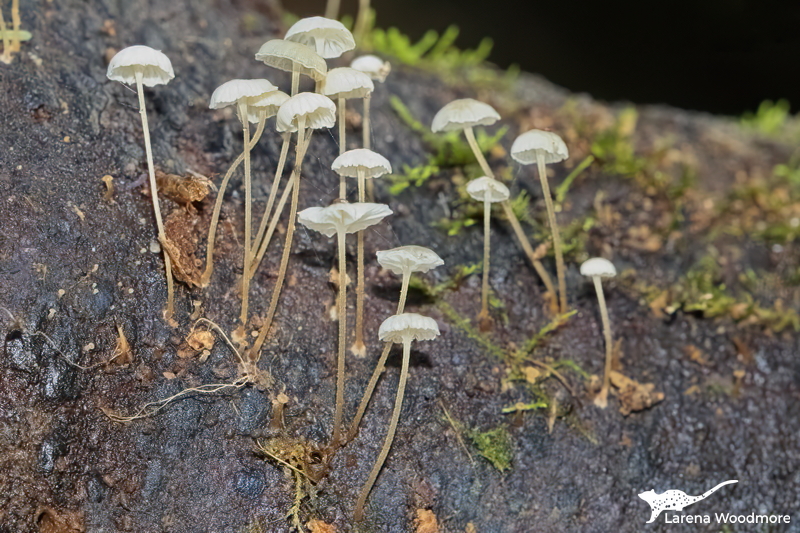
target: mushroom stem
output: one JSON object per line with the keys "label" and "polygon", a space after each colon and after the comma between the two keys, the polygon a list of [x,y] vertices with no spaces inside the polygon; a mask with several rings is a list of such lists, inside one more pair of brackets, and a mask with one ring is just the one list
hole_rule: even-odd
{"label": "mushroom stem", "polygon": [[530,260],[532,265],[541,279],[548,291],[555,297],[558,295],[549,275],[542,264],[537,258],[535,253],[518,219],[513,210],[509,201],[505,199],[501,204],[505,214],[514,231],[517,238],[523,250]]}
{"label": "mushroom stem", "polygon": [[[256,363],[260,358],[260,351],[272,324],[277,307],[288,265],[295,226],[299,192],[299,182],[302,164],[310,140],[311,132],[306,136],[305,129],[305,117],[301,116],[298,119],[297,139],[297,147],[295,159],[295,165],[287,189],[292,188],[292,202],[283,252],[277,280],[273,290],[269,308],[262,327],[256,340],[249,353],[249,361]],[[280,207],[275,213],[276,217],[280,211]]]}
{"label": "mushroom stem", "polygon": [[288,131],[282,134],[282,145],[278,165],[275,172],[267,203],[260,222],[259,229],[253,243],[253,251],[251,258],[253,263],[250,267],[251,273],[251,278],[255,271],[256,258],[266,231],[269,218],[273,208],[280,182],[282,176],[290,145],[290,139],[291,135]]}
{"label": "mushroom stem", "polygon": [[466,127],[464,130],[465,137],[485,175],[489,177],[494,177],[494,175],[479,147],[475,137],[474,132],[472,127]]}
{"label": "mushroom stem", "polygon": [[370,10],[370,0],[359,0],[359,7],[353,33],[355,42],[360,45],[367,30]]}
{"label": "mushroom stem", "polygon": [[[339,155],[342,155],[346,150],[346,112],[345,99],[340,97],[337,102],[339,127]],[[340,174],[339,195],[340,200],[346,200],[346,187],[345,176]]]}
{"label": "mushroom stem", "polygon": [[292,70],[291,87],[291,95],[289,96],[294,96],[298,93],[299,87],[300,72],[296,70]]}
{"label": "mushroom stem", "polygon": [[331,19],[338,20],[339,11],[340,7],[340,0],[327,0],[326,8],[325,13],[325,18]]}
{"label": "mushroom stem", "polygon": [[[375,388],[380,377],[385,369],[385,364],[391,349],[392,343],[385,341],[383,350],[365,391],[347,436],[345,442],[349,442],[356,436],[360,424]],[[403,314],[407,295],[411,271],[404,271],[403,276],[400,297],[396,314]]]}
{"label": "mushroom stem", "polygon": [[490,194],[487,192],[484,197],[484,247],[483,268],[482,285],[481,308],[478,318],[481,323],[489,320],[488,302],[490,257],[490,229],[491,207]]}
{"label": "mushroom stem", "polygon": [[11,63],[11,51],[9,35],[6,25],[1,6],[0,7],[0,35],[2,35],[3,51],[2,55],[0,55],[0,61],[7,63]]}
{"label": "mushroom stem", "polygon": [[410,352],[411,338],[406,338],[403,343],[403,355],[401,371],[395,403],[387,435],[380,453],[366,483],[362,489],[356,504],[354,519],[359,522],[363,517],[364,506],[367,498],[378,476],[388,454],[390,450],[401,411],[408,372],[410,357]]}
{"label": "mushroom stem", "polygon": [[[370,113],[371,103],[371,92],[364,97],[363,102],[362,138],[363,149],[371,149]],[[371,179],[367,184],[367,196],[370,202],[374,200],[374,183]]]}
{"label": "mushroom stem", "polygon": [[607,399],[612,359],[612,339],[609,319],[600,276],[592,276],[593,281],[597,294],[598,302],[600,309],[605,341],[606,355],[604,369],[603,383],[600,391],[594,400],[594,404],[599,407],[604,408],[607,406]]}
{"label": "mushroom stem", "polygon": [[290,195],[294,188],[295,182],[290,178],[281,195],[265,235],[261,243],[252,265],[251,273],[251,277],[254,276],[257,269],[263,259],[272,237],[276,229],[281,215]]}
{"label": "mushroom stem", "polygon": [[[364,356],[366,352],[366,347],[364,342],[363,327],[363,321],[365,290],[364,263],[364,230],[357,231],[357,257],[356,324],[355,341],[351,349],[354,354],[360,357]],[[366,182],[365,171],[362,167],[357,170],[358,176],[358,194],[359,202],[365,202],[365,184]]]}
{"label": "mushroom stem", "polygon": [[20,31],[21,20],[19,10],[19,0],[12,0],[12,6],[11,11],[13,34],[10,45],[10,51],[14,53],[18,53],[21,47],[20,38]]}
{"label": "mushroom stem", "polygon": [[[223,198],[227,185],[235,170],[244,159],[246,153],[243,151],[234,161],[221,182],[215,203],[208,236],[208,242],[206,256],[206,264],[204,272],[201,279],[201,286],[207,286],[213,273],[213,258],[216,236],[216,231],[219,219]],[[264,129],[265,123],[265,119],[259,122],[253,137],[249,143],[248,148],[252,149],[258,141]]]}
{"label": "mushroom stem", "polygon": [[567,304],[566,283],[565,276],[565,268],[559,231],[557,224],[554,207],[547,178],[545,161],[543,157],[540,153],[537,158],[538,171],[542,187],[552,234],[558,281],[560,309],[561,314],[566,313],[568,309]]}
{"label": "mushroom stem", "polygon": [[345,366],[346,322],[346,296],[347,288],[345,239],[346,234],[342,228],[337,233],[339,277],[339,291],[337,305],[337,316],[339,328],[339,337],[337,363],[337,375],[336,398],[332,438],[330,448],[335,449],[340,444],[344,401]]}
{"label": "mushroom stem", "polygon": [[242,327],[246,326],[248,316],[249,298],[249,289],[251,257],[252,250],[251,245],[252,235],[252,208],[251,165],[249,141],[250,137],[249,126],[249,122],[247,114],[247,103],[241,99],[238,103],[238,113],[243,126],[244,161],[245,183],[245,215],[244,238],[244,260],[242,278],[242,306],[240,316],[240,322]]}
{"label": "mushroom stem", "polygon": [[135,74],[142,126],[145,145],[151,195],[158,231],[158,238],[161,244],[165,264],[168,296],[164,316],[167,321],[172,321],[172,317],[174,312],[174,288],[170,257],[166,250],[166,236],[158,198],[158,190],[156,182],[147,115],[143,90],[143,72],[138,68]]}

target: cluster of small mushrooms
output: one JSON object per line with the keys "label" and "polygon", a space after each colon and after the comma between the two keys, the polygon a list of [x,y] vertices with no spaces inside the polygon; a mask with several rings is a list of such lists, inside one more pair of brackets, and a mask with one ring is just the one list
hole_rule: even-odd
{"label": "cluster of small mushrooms", "polygon": [[[209,228],[205,268],[199,285],[206,288],[213,278],[215,237],[225,191],[235,170],[244,163],[244,232],[240,322],[232,338],[245,347],[250,281],[260,266],[286,205],[290,203],[287,229],[278,273],[267,312],[257,336],[246,355],[247,363],[256,366],[275,316],[290,257],[296,222],[337,241],[339,278],[336,316],[339,324],[335,412],[329,449],[335,450],[356,437],[360,423],[383,370],[393,342],[403,345],[402,365],[395,404],[384,445],[357,502],[355,517],[360,520],[370,491],[389,452],[401,410],[408,373],[411,341],[432,340],[440,334],[434,319],[404,311],[411,273],[427,271],[444,263],[434,251],[420,246],[405,246],[376,253],[380,266],[403,278],[397,312],[382,323],[377,336],[385,345],[351,425],[345,431],[344,414],[345,367],[347,328],[347,270],[345,248],[347,234],[355,233],[357,241],[356,324],[352,354],[363,357],[367,350],[363,332],[364,292],[364,231],[393,213],[387,205],[369,202],[372,179],[391,173],[391,164],[385,157],[370,150],[369,100],[376,81],[383,81],[389,72],[389,64],[374,56],[357,57],[349,67],[327,68],[326,59],[337,58],[356,47],[353,35],[338,21],[315,16],[297,21],[282,38],[267,41],[254,56],[268,66],[292,73],[289,95],[265,79],[239,79],[226,82],[213,91],[208,107],[215,109],[234,105],[243,130],[243,152],[233,162],[220,184]],[[557,290],[528,240],[510,205],[508,188],[497,180],[477,144],[473,128],[493,124],[501,117],[491,106],[468,98],[449,102],[433,119],[433,132],[462,130],[486,176],[468,182],[467,193],[484,204],[484,248],[481,308],[478,318],[483,328],[491,327],[488,307],[491,203],[500,203],[523,249],[552,297],[558,294],[561,314],[568,310],[562,251],[544,165],[568,158],[568,148],[557,134],[536,129],[522,134],[514,142],[510,155],[523,165],[536,163],[546,202],[556,260]],[[175,75],[166,55],[147,46],[132,46],[115,54],[108,67],[108,79],[136,85],[147,159],[150,189],[167,282],[166,320],[174,326],[173,245],[165,233],[158,198],[143,88],[168,83]],[[340,153],[331,167],[339,176],[339,199],[330,206],[310,207],[298,212],[302,164],[314,130],[333,127],[338,123]],[[274,116],[283,145],[264,210],[254,230],[250,153],[264,131],[267,120]],[[594,258],[581,265],[581,274],[593,277],[601,308],[606,345],[606,362],[603,388],[594,403],[605,407],[611,351],[611,336],[600,278],[615,275],[614,266],[604,259]],[[363,148],[346,151],[345,107],[347,99],[363,100]],[[293,133],[295,138],[295,161],[278,198]],[[314,80],[317,92],[299,92],[301,74]],[[348,200],[347,178],[357,179],[357,202]]]}

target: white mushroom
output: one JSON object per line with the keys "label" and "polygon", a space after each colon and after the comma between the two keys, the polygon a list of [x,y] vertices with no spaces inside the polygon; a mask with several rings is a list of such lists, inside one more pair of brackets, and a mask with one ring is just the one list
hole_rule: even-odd
{"label": "white mushroom", "polygon": [[[160,209],[145,102],[143,90],[143,86],[152,87],[156,85],[165,84],[174,78],[174,73],[170,60],[161,52],[146,46],[136,45],[121,50],[113,57],[108,66],[107,76],[110,80],[128,84],[135,84],[137,88],[140,115],[142,124],[152,201],[158,230],[158,238],[163,244],[167,241]],[[167,303],[164,314],[166,320],[174,325],[174,293],[172,269],[169,255],[166,250],[168,246],[162,245],[166,274],[168,294]]]}
{"label": "white mushroom", "polygon": [[[369,76],[357,70],[347,67],[341,67],[330,70],[323,81],[321,87],[321,93],[337,101],[339,130],[339,155],[343,154],[346,150],[346,113],[345,100],[353,98],[367,98],[374,89],[374,85]],[[345,199],[345,181],[343,176],[340,182],[340,199]]]}
{"label": "white mushroom", "polygon": [[336,403],[333,432],[331,447],[335,449],[341,441],[342,421],[344,402],[346,329],[346,288],[345,235],[365,229],[379,222],[392,213],[391,209],[384,204],[364,203],[337,203],[327,207],[314,207],[306,209],[298,214],[298,222],[329,237],[337,234],[339,277],[339,291],[337,305],[337,311],[339,323],[339,340]]}
{"label": "white mushroom", "polygon": [[561,240],[552,199],[546,173],[546,164],[559,162],[569,158],[568,150],[562,139],[554,133],[540,130],[531,130],[517,137],[512,145],[511,152],[512,158],[525,166],[536,162],[542,187],[552,234],[558,281],[560,308],[561,313],[567,313],[567,302],[565,270]]}
{"label": "white mushroom", "polygon": [[490,252],[490,229],[491,203],[507,201],[510,195],[508,188],[500,182],[490,177],[482,177],[469,182],[466,188],[467,192],[473,199],[483,202],[484,218],[484,249],[483,268],[481,310],[478,318],[481,329],[485,331],[491,328],[491,320],[488,309],[488,287]]}
{"label": "white mushroom", "polygon": [[364,505],[374,483],[390,450],[401,411],[408,374],[410,359],[410,349],[412,341],[423,341],[435,339],[440,333],[435,320],[415,313],[404,313],[390,317],[383,322],[379,329],[379,339],[389,343],[398,343],[403,345],[403,354],[401,370],[393,412],[385,441],[370,475],[361,492],[356,504],[354,520],[359,521],[363,518]]}
{"label": "white mushroom", "polygon": [[[252,199],[250,149],[250,136],[249,127],[251,110],[249,108],[250,102],[257,102],[269,94],[279,90],[266,79],[236,79],[227,82],[218,87],[211,96],[209,107],[214,110],[236,104],[238,115],[243,127],[244,148],[245,194],[244,258],[244,267],[242,279],[242,307],[239,320],[242,325],[246,324],[248,314],[250,270],[252,247],[251,239],[252,223]],[[228,182],[222,181],[216,202],[219,206]],[[213,241],[210,237],[207,262],[213,257]],[[212,215],[213,230],[217,228]],[[260,122],[261,117],[257,117],[255,122]]]}
{"label": "white mushroom", "polygon": [[327,66],[324,59],[312,49],[300,43],[279,39],[275,39],[264,43],[256,54],[255,58],[274,68],[292,73],[291,90],[291,96],[296,95],[298,91],[300,74],[306,75],[317,82],[321,81],[327,72]]}
{"label": "white mushroom", "polygon": [[[347,177],[358,177],[358,202],[365,202],[366,189],[365,185],[366,179],[379,177],[392,171],[390,162],[381,155],[366,149],[356,149],[344,153],[335,159],[331,168],[340,175],[342,181]],[[364,231],[359,231],[357,237],[358,244],[357,249],[357,283],[356,334],[355,341],[351,349],[354,355],[362,358],[366,353],[366,347],[363,334],[363,313],[365,292],[364,267]],[[340,200],[346,200],[346,190],[340,186]]]}
{"label": "white mushroom", "polygon": [[470,98],[465,98],[452,101],[443,107],[434,117],[431,128],[433,132],[439,132],[463,130],[469,144],[474,154],[486,176],[494,176],[476,141],[473,128],[477,126],[486,126],[494,124],[500,117],[496,110],[487,104]]}
{"label": "white mushroom", "polygon": [[591,258],[583,263],[580,268],[580,273],[585,276],[592,278],[596,291],[601,314],[606,349],[603,382],[602,387],[600,391],[594,400],[594,404],[601,408],[607,407],[607,398],[609,387],[609,381],[611,369],[613,344],[607,308],[602,287],[602,278],[616,277],[616,269],[611,262],[603,258]]}
{"label": "white mushroom", "polygon": [[317,16],[300,19],[290,27],[285,36],[285,40],[299,43],[305,45],[314,50],[324,59],[339,58],[342,54],[355,48],[355,41],[351,32],[338,20]]}
{"label": "white mushroom", "polygon": [[[403,314],[411,274],[415,272],[426,272],[436,267],[443,265],[444,261],[433,251],[425,247],[413,245],[409,245],[377,252],[377,259],[380,265],[395,274],[402,276],[401,291],[396,314]],[[347,437],[346,442],[350,442],[356,435],[362,418],[376,386],[379,378],[385,368],[385,364],[391,348],[391,343],[387,342],[376,366],[363,396]]]}
{"label": "white mushroom", "polygon": [[291,97],[280,107],[277,116],[277,130],[283,132],[297,132],[297,145],[294,169],[280,199],[252,266],[252,275],[259,265],[268,246],[288,197],[291,192],[292,198],[289,220],[281,262],[277,280],[273,290],[269,308],[262,327],[249,355],[251,361],[258,361],[261,348],[271,327],[287,270],[295,226],[295,219],[297,211],[299,194],[299,181],[303,162],[313,130],[333,127],[335,120],[335,105],[330,99],[322,95],[304,92]]}

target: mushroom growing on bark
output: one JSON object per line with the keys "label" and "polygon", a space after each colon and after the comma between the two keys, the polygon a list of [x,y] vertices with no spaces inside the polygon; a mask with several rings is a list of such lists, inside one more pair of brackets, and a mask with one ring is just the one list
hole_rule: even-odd
{"label": "mushroom growing on bark", "polygon": [[136,45],[121,50],[113,57],[108,66],[107,76],[110,80],[128,84],[135,84],[137,88],[140,115],[142,124],[148,170],[150,191],[158,230],[158,238],[162,245],[162,251],[165,263],[168,294],[167,303],[164,314],[166,320],[174,325],[174,289],[172,269],[169,254],[167,250],[167,241],[160,209],[145,102],[143,86],[151,87],[167,83],[175,77],[170,60],[161,52],[146,46]]}
{"label": "mushroom growing on bark", "polygon": [[508,188],[500,182],[490,177],[481,177],[468,183],[466,188],[467,192],[473,199],[483,202],[484,218],[484,248],[483,267],[481,309],[478,318],[480,329],[484,331],[491,329],[491,320],[488,309],[488,288],[490,252],[490,231],[491,203],[507,201],[510,194]]}
{"label": "mushroom growing on bark", "polygon": [[[366,149],[356,149],[344,153],[335,159],[331,168],[340,175],[342,180],[346,177],[358,177],[358,202],[365,202],[366,190],[365,186],[366,180],[379,177],[392,171],[390,162],[381,155]],[[357,235],[358,244],[357,249],[357,286],[356,329],[355,342],[351,348],[352,354],[362,358],[366,353],[363,332],[363,312],[365,292],[364,267],[364,231],[359,231]],[[346,200],[345,196],[340,195],[340,200]]]}
{"label": "mushroom growing on bark", "polygon": [[302,44],[296,42],[278,39],[274,39],[264,43],[256,54],[255,58],[274,68],[292,73],[291,88],[291,96],[295,96],[298,92],[300,74],[306,75],[318,83],[323,79],[327,72],[327,66],[324,59],[312,49]]}
{"label": "mushroom growing on bark", "polygon": [[556,261],[560,307],[561,314],[567,312],[567,299],[564,261],[560,236],[558,228],[552,199],[546,173],[546,164],[561,162],[569,157],[568,149],[562,139],[554,133],[540,130],[531,130],[517,137],[512,145],[511,152],[512,158],[525,166],[536,162],[542,187],[553,239],[554,253]]}
{"label": "mushroom growing on bark", "polygon": [[608,278],[616,276],[616,269],[611,262],[603,258],[591,258],[582,264],[580,268],[580,273],[585,276],[592,278],[596,291],[601,314],[606,349],[604,371],[602,388],[594,400],[594,404],[601,408],[606,408],[612,359],[612,353],[613,349],[609,318],[601,282],[602,278]]}
{"label": "mushroom growing on bark", "polygon": [[[244,253],[244,268],[242,278],[242,306],[240,316],[240,324],[245,325],[247,321],[248,311],[250,270],[252,247],[252,198],[250,152],[250,134],[249,125],[252,117],[256,123],[261,122],[261,113],[255,113],[249,109],[250,102],[256,102],[278,89],[267,80],[263,79],[237,79],[226,82],[215,90],[211,97],[209,107],[214,110],[236,104],[238,117],[243,127],[244,146],[245,198]],[[217,200],[217,205],[221,202],[227,182],[222,182]],[[209,257],[213,255],[213,245],[211,239],[208,253]],[[215,221],[212,216],[212,224],[216,227]]]}
{"label": "mushroom growing on bark", "polygon": [[341,441],[342,421],[344,402],[346,326],[346,294],[347,290],[345,252],[345,234],[360,231],[378,223],[393,212],[385,204],[363,203],[337,203],[327,207],[314,207],[306,209],[298,214],[298,222],[329,237],[337,235],[338,251],[339,281],[337,307],[339,326],[339,335],[337,373],[336,402],[331,448],[336,448]]}
{"label": "mushroom growing on bark", "polygon": [[249,353],[250,360],[254,362],[260,358],[260,350],[272,324],[285,277],[294,233],[299,193],[299,182],[303,161],[313,130],[332,127],[335,122],[335,105],[328,97],[314,93],[301,93],[288,99],[280,108],[277,115],[277,129],[281,132],[297,132],[297,144],[294,169],[276,208],[269,228],[253,265],[254,272],[260,262],[285,204],[289,193],[292,197],[289,220],[281,262],[277,280],[273,290],[269,309],[258,336]]}
{"label": "mushroom growing on bark", "polygon": [[382,448],[367,481],[362,489],[356,505],[354,517],[357,522],[363,518],[363,510],[366,500],[388,454],[391,447],[401,410],[408,373],[410,358],[410,347],[412,341],[433,340],[439,335],[439,330],[435,320],[415,313],[403,313],[388,318],[381,325],[379,331],[380,340],[391,343],[399,343],[403,345],[403,353],[402,364],[395,403],[387,435]]}
{"label": "mushroom growing on bark", "polygon": [[[402,314],[404,310],[408,289],[411,274],[415,272],[426,272],[445,263],[434,251],[424,247],[413,245],[408,245],[392,249],[377,252],[377,259],[380,265],[395,274],[402,276],[401,289],[396,315]],[[392,343],[387,341],[371,377],[347,436],[346,442],[351,441],[357,433],[362,418],[376,386],[379,378],[385,368],[385,363],[388,357]]]}
{"label": "mushroom growing on bark", "polygon": [[284,39],[305,45],[314,50],[324,59],[339,58],[342,54],[355,48],[355,41],[351,32],[338,20],[317,16],[299,19],[287,30]]}

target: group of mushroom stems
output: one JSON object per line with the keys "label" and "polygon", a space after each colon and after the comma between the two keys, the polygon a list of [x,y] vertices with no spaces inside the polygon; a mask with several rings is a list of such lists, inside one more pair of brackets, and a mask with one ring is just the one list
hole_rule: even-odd
{"label": "group of mushroom stems", "polygon": [[[318,16],[298,21],[283,38],[266,42],[255,56],[269,66],[291,73],[291,94],[284,93],[266,79],[230,80],[213,91],[209,107],[215,109],[234,105],[243,130],[243,151],[233,162],[220,184],[210,223],[205,267],[199,285],[207,287],[213,276],[216,233],[225,191],[236,169],[244,163],[244,232],[240,323],[232,338],[246,348],[250,283],[264,257],[290,196],[289,219],[277,277],[266,314],[253,345],[246,352],[245,363],[256,366],[274,320],[288,267],[296,222],[336,240],[338,252],[338,293],[337,297],[338,343],[335,406],[330,448],[334,450],[355,438],[394,342],[403,345],[403,357],[395,403],[384,444],[356,505],[355,517],[361,520],[367,497],[389,452],[400,415],[409,368],[411,341],[432,340],[440,333],[434,319],[404,311],[410,278],[413,272],[425,272],[444,263],[435,252],[420,246],[405,246],[376,253],[379,265],[402,277],[397,313],[382,323],[377,334],[384,346],[350,426],[345,433],[344,406],[347,331],[347,295],[346,234],[357,233],[356,325],[351,353],[363,357],[367,351],[363,330],[364,288],[364,231],[393,213],[387,205],[367,202],[371,180],[392,172],[389,160],[369,149],[369,106],[375,80],[384,81],[390,65],[373,55],[356,58],[349,66],[328,70],[325,59],[335,58],[355,48],[354,36],[339,22]],[[527,238],[509,202],[509,189],[494,176],[475,139],[474,127],[493,125],[501,117],[490,105],[468,98],[447,103],[433,118],[433,132],[462,130],[485,176],[469,181],[467,194],[484,205],[484,246],[480,313],[477,319],[484,330],[492,325],[488,306],[491,204],[499,202],[524,251],[552,298],[558,293],[560,313],[568,311],[562,250],[544,165],[567,159],[569,150],[559,136],[549,131],[531,130],[519,136],[512,145],[511,156],[523,165],[537,163],[551,229],[558,282],[558,292]],[[108,67],[108,79],[136,86],[138,96],[153,207],[164,261],[167,284],[166,320],[174,327],[174,284],[170,253],[174,248],[166,235],[160,210],[143,88],[168,83],[175,75],[166,55],[147,46],[131,46],[114,55]],[[339,176],[339,199],[329,206],[308,208],[298,212],[302,165],[314,130],[333,127],[339,118],[339,155],[331,166]],[[266,203],[254,235],[250,154],[264,132],[266,121],[273,116],[283,144]],[[591,277],[597,290],[606,345],[606,359],[603,384],[594,404],[606,407],[612,348],[610,328],[600,278],[615,275],[614,266],[603,258],[593,258],[581,265],[581,273]],[[346,151],[345,100],[357,98],[363,99],[363,147]],[[293,133],[296,137],[293,169],[278,198]],[[357,178],[358,202],[347,202],[347,178]],[[301,73],[316,82],[316,92],[298,92]],[[251,123],[256,125],[251,137]]]}

